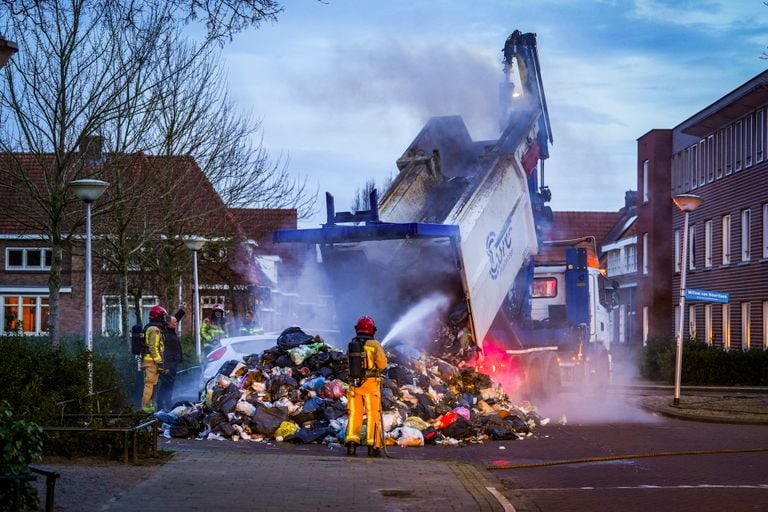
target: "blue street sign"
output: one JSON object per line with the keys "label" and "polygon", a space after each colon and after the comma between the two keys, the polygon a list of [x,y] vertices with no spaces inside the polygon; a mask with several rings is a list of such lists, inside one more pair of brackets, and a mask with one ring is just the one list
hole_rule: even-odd
{"label": "blue street sign", "polygon": [[725,303],[729,303],[729,293],[716,291],[695,289],[687,289],[685,291],[685,295],[686,299],[710,302]]}

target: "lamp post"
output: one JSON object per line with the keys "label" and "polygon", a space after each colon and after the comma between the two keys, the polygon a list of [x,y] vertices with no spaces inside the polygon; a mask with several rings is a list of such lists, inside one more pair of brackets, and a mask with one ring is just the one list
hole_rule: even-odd
{"label": "lamp post", "polygon": [[16,43],[11,41],[6,40],[4,36],[0,33],[0,68],[4,67],[5,65],[10,59],[18,50],[18,47]]}
{"label": "lamp post", "polygon": [[93,395],[93,364],[92,360],[93,338],[92,328],[93,322],[92,295],[91,231],[91,204],[103,194],[109,183],[95,179],[83,179],[70,182],[70,186],[74,194],[86,204],[86,237],[85,260],[85,318],[84,333],[88,362],[88,377],[89,393]]}
{"label": "lamp post", "polygon": [[673,201],[678,208],[685,213],[684,218],[684,225],[682,245],[680,292],[679,301],[679,322],[676,343],[675,377],[673,406],[679,406],[682,365],[683,337],[685,313],[685,300],[688,246],[688,227],[689,213],[699,207],[703,200],[701,197],[693,194],[680,194],[673,197]]}
{"label": "lamp post", "polygon": [[194,333],[196,356],[198,364],[202,364],[202,354],[200,334],[200,309],[197,254],[204,246],[206,240],[195,237],[189,237],[184,239],[184,243],[187,248],[192,251],[193,255],[194,296]]}

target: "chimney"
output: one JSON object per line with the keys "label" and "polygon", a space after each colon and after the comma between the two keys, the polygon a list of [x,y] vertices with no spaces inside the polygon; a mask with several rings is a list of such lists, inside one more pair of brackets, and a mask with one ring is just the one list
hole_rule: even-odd
{"label": "chimney", "polygon": [[627,210],[637,206],[638,196],[637,191],[631,190],[625,192],[625,204],[624,209]]}
{"label": "chimney", "polygon": [[97,135],[83,135],[79,142],[79,151],[84,161],[88,163],[99,163],[103,161],[103,155],[102,153],[104,141],[104,137]]}

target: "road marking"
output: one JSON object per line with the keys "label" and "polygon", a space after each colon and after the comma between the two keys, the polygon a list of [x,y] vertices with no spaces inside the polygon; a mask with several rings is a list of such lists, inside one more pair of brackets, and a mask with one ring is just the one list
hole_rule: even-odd
{"label": "road marking", "polygon": [[494,487],[486,487],[486,490],[492,494],[502,506],[505,512],[516,512],[516,510],[512,504]]}
{"label": "road marking", "polygon": [[768,484],[735,484],[731,485],[723,484],[699,484],[697,485],[672,485],[668,486],[660,485],[648,485],[596,487],[591,486],[564,488],[521,488],[520,491],[525,493],[530,492],[570,491],[581,490],[626,490],[657,489],[661,490],[668,489],[753,489],[768,490]]}

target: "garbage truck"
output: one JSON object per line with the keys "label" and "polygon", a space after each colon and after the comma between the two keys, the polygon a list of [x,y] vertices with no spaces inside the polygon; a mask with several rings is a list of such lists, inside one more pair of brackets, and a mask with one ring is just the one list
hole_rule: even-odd
{"label": "garbage truck", "polygon": [[539,66],[535,34],[513,31],[503,49],[504,80],[500,88],[500,137],[496,140],[473,141],[461,116],[432,117],[397,161],[399,172],[379,202],[377,190],[370,192],[368,210],[337,213],[333,196],[326,192],[326,223],[317,228],[274,231],[274,242],[308,244],[334,298],[336,321],[342,332],[363,314],[372,316],[387,332],[378,336],[385,345],[401,343],[416,345],[418,349],[477,366],[505,384],[506,391],[533,396],[555,394],[564,383],[587,381],[604,390],[608,374],[608,311],[599,300],[600,270],[588,264],[587,251],[582,247],[564,247],[565,260],[536,266],[536,256],[545,246],[559,243],[546,238],[552,222],[551,190],[543,184],[544,166],[553,140]]}

